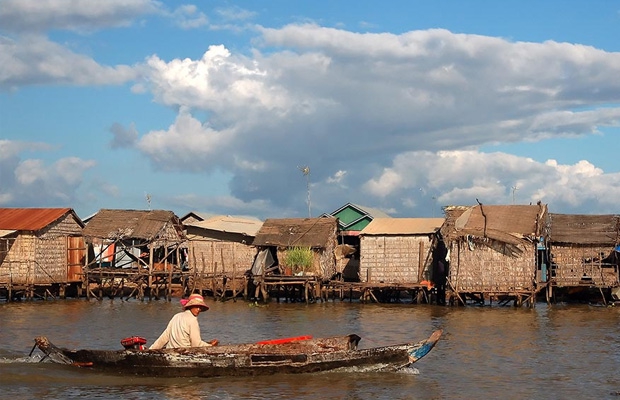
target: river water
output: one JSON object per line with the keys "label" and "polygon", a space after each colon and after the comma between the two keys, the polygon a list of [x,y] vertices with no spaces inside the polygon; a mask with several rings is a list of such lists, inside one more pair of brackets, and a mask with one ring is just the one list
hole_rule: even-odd
{"label": "river water", "polygon": [[443,307],[432,305],[390,304],[364,304],[338,301],[312,304],[271,303],[260,305],[243,301],[214,302],[207,298],[211,309],[199,316],[203,339],[217,338],[222,343],[254,342],[260,340],[304,335],[327,336],[355,333],[362,337],[361,348],[421,340],[438,328],[444,329],[444,335],[433,351],[409,369],[399,372],[374,372],[354,371],[242,378],[183,379],[153,378],[104,374],[81,368],[36,362],[41,358],[37,351],[29,358],[34,336],[45,335],[56,345],[72,348],[120,349],[120,338],[136,335],[146,337],[151,344],[163,329],[172,315],[180,310],[178,299],[171,301],[81,300],[0,303],[0,399],[303,399],[519,399],[620,399],[618,372],[620,365],[620,308],[582,305],[555,305],[537,304],[535,309],[504,307]]}

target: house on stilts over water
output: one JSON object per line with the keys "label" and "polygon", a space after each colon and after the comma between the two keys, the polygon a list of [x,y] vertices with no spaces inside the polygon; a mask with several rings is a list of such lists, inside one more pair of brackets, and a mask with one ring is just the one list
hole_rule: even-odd
{"label": "house on stilts over water", "polygon": [[525,303],[534,306],[537,293],[546,288],[547,280],[540,272],[538,247],[540,242],[545,240],[547,209],[545,204],[539,203],[535,205],[480,205],[469,207],[445,207],[446,221],[440,231],[448,251],[446,261],[448,266],[446,294],[451,302],[465,303],[470,302],[481,304],[494,301],[504,304],[513,301],[517,307]]}
{"label": "house on stilts over water", "polygon": [[401,292],[409,292],[418,302],[429,301],[427,289],[431,283],[434,248],[437,244],[437,234],[444,222],[444,218],[375,218],[359,233],[360,243],[360,269],[359,274],[363,290],[361,297],[363,301],[370,296],[383,302],[390,301],[392,296],[398,298]]}
{"label": "house on stilts over water", "polygon": [[562,297],[566,296],[587,299],[600,296],[605,304],[609,300],[620,300],[619,266],[620,262],[620,215],[576,215],[551,213],[549,219],[548,260],[550,279],[547,295],[547,300],[552,301],[558,296]]}
{"label": "house on stilts over water", "polygon": [[89,252],[85,267],[85,278],[88,289],[87,297],[93,296],[101,298],[105,290],[112,297],[119,293],[122,297],[126,287],[132,292],[128,296],[142,298],[146,295],[157,298],[161,295],[171,298],[172,283],[173,277],[181,273],[183,263],[185,262],[181,247],[186,240],[182,225],[177,217],[172,211],[160,210],[130,210],[102,209],[89,220],[83,231],[84,238],[89,248]]}
{"label": "house on stilts over water", "polygon": [[335,250],[337,246],[337,219],[332,217],[312,218],[266,219],[257,233],[253,243],[258,253],[251,269],[251,278],[249,282],[254,289],[254,297],[259,297],[259,293],[266,301],[270,292],[282,289],[287,292],[300,289],[301,293],[299,297],[303,298],[307,301],[321,296],[322,282],[335,275],[336,271]]}
{"label": "house on stilts over water", "polygon": [[85,248],[82,236],[83,222],[71,208],[0,208],[0,293],[3,291],[8,301],[17,298],[54,297],[79,296],[82,285],[82,267],[84,263]]}
{"label": "house on stilts over water", "polygon": [[186,247],[188,251],[187,263],[188,275],[185,294],[189,295],[196,291],[208,291],[215,297],[222,299],[229,295],[234,298],[245,290],[247,272],[251,267],[256,254],[256,249],[253,245],[254,238],[264,222],[256,218],[225,215],[219,215],[200,220],[193,218],[184,224],[187,240]]}

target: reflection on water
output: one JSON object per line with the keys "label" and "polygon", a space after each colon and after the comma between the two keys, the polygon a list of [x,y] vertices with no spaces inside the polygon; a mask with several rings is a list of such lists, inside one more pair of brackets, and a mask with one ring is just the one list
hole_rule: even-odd
{"label": "reflection on water", "polygon": [[616,370],[620,365],[619,310],[614,308],[580,306],[550,306],[539,304],[533,309],[463,307],[459,308],[402,304],[383,305],[336,302],[309,305],[278,303],[257,307],[242,301],[210,304],[211,309],[200,316],[203,339],[218,338],[223,343],[247,342],[301,335],[327,336],[356,333],[362,336],[361,348],[419,340],[439,328],[444,329],[444,336],[434,350],[411,370],[397,373],[348,371],[303,375],[279,375],[251,378],[169,379],[100,374],[90,370],[37,362],[38,358],[27,358],[36,335],[46,335],[57,345],[73,348],[121,349],[120,338],[134,335],[145,336],[151,344],[165,327],[170,317],[181,308],[178,302],[100,301],[68,300],[55,301],[0,304],[0,384],[3,398],[196,399],[332,398],[337,399],[467,399],[485,396],[491,398],[619,398],[620,386],[616,381]]}

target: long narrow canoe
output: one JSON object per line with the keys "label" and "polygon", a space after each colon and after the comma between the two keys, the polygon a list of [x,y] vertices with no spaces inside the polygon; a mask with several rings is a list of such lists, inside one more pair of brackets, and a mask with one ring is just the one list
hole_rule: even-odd
{"label": "long narrow canoe", "polygon": [[175,377],[249,376],[282,373],[307,373],[354,367],[363,367],[369,370],[396,370],[407,367],[420,359],[430,352],[441,336],[442,330],[437,330],[428,338],[417,342],[365,349],[358,349],[360,337],[355,334],[337,337],[289,341],[283,343],[223,345],[210,347],[151,350],[129,349],[115,351],[105,350],[71,350],[57,347],[44,336],[35,337],[35,346],[45,354],[43,360],[121,374],[130,374],[150,376]]}

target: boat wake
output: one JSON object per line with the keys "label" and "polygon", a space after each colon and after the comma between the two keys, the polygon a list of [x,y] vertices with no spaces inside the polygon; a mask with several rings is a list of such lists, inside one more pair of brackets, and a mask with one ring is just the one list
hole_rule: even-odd
{"label": "boat wake", "polygon": [[409,375],[419,375],[420,373],[420,371],[416,368],[409,366],[411,367],[402,368],[396,371],[397,373]]}
{"label": "boat wake", "polygon": [[31,356],[24,356],[15,358],[1,357],[0,358],[0,364],[16,364],[35,363],[39,363],[43,361],[44,361],[44,356],[43,356],[39,354],[34,354]]}
{"label": "boat wake", "polygon": [[330,371],[325,371],[324,373],[338,372],[343,373],[359,373],[382,372],[392,372],[404,374],[409,375],[419,375],[419,370],[411,366],[399,368],[395,368],[393,365],[387,364],[374,364],[376,365],[360,366],[346,367],[338,368],[334,370]]}

